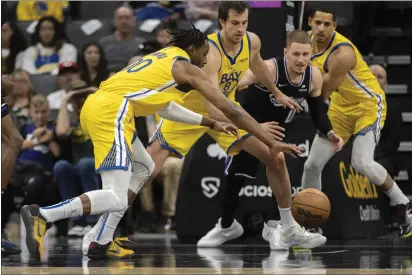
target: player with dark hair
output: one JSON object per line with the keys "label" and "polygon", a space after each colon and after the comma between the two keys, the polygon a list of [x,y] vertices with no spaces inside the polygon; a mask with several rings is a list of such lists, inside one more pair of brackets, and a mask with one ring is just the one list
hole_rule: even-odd
{"label": "player with dark hair", "polygon": [[[240,130],[241,140],[198,125],[189,125],[162,119],[159,124],[147,150],[155,163],[155,169],[151,177],[155,177],[162,168],[167,158],[172,154],[179,157],[186,155],[195,142],[207,132],[229,155],[234,155],[244,150],[252,154],[267,165],[267,174],[270,185],[275,194],[281,210],[281,215],[284,226],[282,233],[284,242],[287,247],[297,244],[306,247],[315,247],[324,243],[327,239],[318,234],[309,234],[295,222],[291,213],[291,187],[285,173],[283,153],[276,153],[264,142],[257,136],[251,135],[246,131]],[[220,3],[219,14],[219,21],[223,30],[208,36],[210,49],[204,71],[209,77],[212,83],[220,88],[220,94],[238,106],[234,96],[237,85],[249,67],[281,104],[299,112],[301,108],[298,104],[278,90],[271,80],[270,73],[260,55],[260,39],[254,34],[247,31],[249,6],[247,2],[233,1]],[[227,116],[209,102],[203,98],[195,91],[191,91],[177,101],[181,105],[203,115],[208,116],[217,120],[229,122],[233,119]],[[122,219],[120,215],[110,214],[108,219],[115,225]],[[181,36],[186,43],[179,45],[184,46],[191,43],[186,34],[175,33],[176,37]],[[84,237],[92,236],[99,231],[96,227]],[[274,126],[275,131],[281,129]],[[129,205],[134,199],[129,200]]]}
{"label": "player with dark hair", "polygon": [[27,234],[26,243],[32,257],[39,259],[42,254],[42,239],[51,222],[67,218],[84,215],[104,214],[94,228],[99,228],[93,238],[84,238],[85,253],[92,259],[111,258],[127,258],[134,255],[134,251],[124,248],[121,239],[112,241],[114,231],[118,223],[108,219],[110,213],[122,216],[128,208],[128,196],[135,197],[142,185],[151,175],[154,169],[154,163],[138,138],[132,139],[135,131],[134,116],[147,116],[156,112],[164,118],[194,125],[203,126],[221,132],[225,135],[232,133],[237,137],[237,128],[230,123],[218,122],[188,110],[173,102],[186,94],[190,89],[195,89],[241,127],[247,129],[266,144],[273,156],[283,151],[301,152],[296,146],[279,143],[272,139],[253,118],[240,107],[224,97],[217,86],[213,84],[200,68],[206,64],[206,58],[209,48],[206,36],[194,27],[188,30],[175,30],[171,46],[146,56],[127,67],[102,83],[98,91],[88,97],[81,111],[80,119],[82,127],[93,141],[96,171],[101,174],[103,189],[84,193],[78,197],[47,207],[40,207],[36,205],[23,206],[21,212]]}
{"label": "player with dark hair", "polygon": [[[327,136],[336,151],[340,151],[344,140],[335,134],[329,121],[323,99],[321,95],[322,76],[318,68],[309,65],[311,53],[311,38],[305,31],[296,30],[288,34],[284,57],[272,58],[264,61],[270,71],[272,82],[301,106],[306,99],[309,106],[313,121],[318,130]],[[247,179],[255,179],[260,161],[243,150],[239,155],[227,158],[226,181],[226,187],[223,192],[222,209],[222,215],[215,227],[199,240],[198,247],[215,247],[241,236],[244,232],[242,225],[235,220],[235,213],[240,191]],[[252,71],[249,69],[239,84],[238,90],[246,88],[244,100],[242,107],[260,123],[266,123],[268,133],[272,131],[271,126],[272,121],[279,121],[279,126],[286,128],[292,121],[296,111],[284,109],[269,90],[265,88]],[[280,241],[281,224],[270,220],[264,227],[262,234],[263,238],[269,242],[272,250],[285,249]],[[286,165],[282,165],[287,182],[290,182]]]}
{"label": "player with dark hair", "polygon": [[[9,182],[12,173],[13,173],[15,164],[22,147],[23,139],[16,127],[14,125],[7,106],[5,102],[4,97],[11,93],[13,82],[9,75],[3,75],[1,79],[1,148],[2,152],[1,165],[1,189],[3,194]],[[2,227],[1,245],[2,251],[2,255],[17,254],[21,254],[21,249],[15,244],[6,239]]]}
{"label": "player with dark hair", "polygon": [[[310,64],[319,68],[323,75],[322,95],[325,100],[330,99],[330,104],[328,115],[334,129],[338,135],[342,137],[345,144],[350,138],[354,137],[351,162],[354,169],[368,178],[371,183],[379,187],[390,198],[390,204],[397,208],[397,220],[400,226],[400,237],[412,237],[412,224],[411,203],[388,173],[385,168],[374,160],[374,151],[379,139],[381,130],[385,123],[387,105],[385,95],[377,80],[364,60],[361,54],[353,43],[336,31],[336,19],[334,14],[326,10],[315,9],[308,21],[313,39],[313,51]],[[314,188],[321,189],[321,174],[325,165],[335,153],[330,143],[321,135],[316,135],[308,158],[304,166],[302,182],[304,188]]]}

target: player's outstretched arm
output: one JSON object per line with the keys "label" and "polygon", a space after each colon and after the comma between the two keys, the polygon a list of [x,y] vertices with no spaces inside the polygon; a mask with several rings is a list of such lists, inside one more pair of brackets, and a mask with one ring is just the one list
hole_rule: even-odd
{"label": "player's outstretched arm", "polygon": [[251,42],[251,55],[250,69],[254,74],[257,78],[257,80],[273,93],[277,100],[285,106],[298,112],[299,112],[303,109],[300,105],[284,94],[277,88],[272,79],[271,75],[260,54],[261,44],[259,37],[253,33],[249,33],[250,38]]}
{"label": "player's outstretched arm", "polygon": [[328,72],[323,75],[322,95],[326,101],[329,98],[332,92],[335,91],[346,76],[347,73],[356,66],[356,56],[354,51],[351,46],[341,46],[328,57],[327,66]]}
{"label": "player's outstretched arm", "polygon": [[212,129],[229,134],[231,133],[238,137],[238,131],[237,133],[238,128],[230,123],[220,122],[210,119],[192,111],[174,102],[170,102],[164,107],[158,111],[158,115],[163,118],[174,121],[194,125],[199,125],[211,128]]}
{"label": "player's outstretched arm", "polygon": [[340,151],[343,145],[343,139],[337,135],[333,130],[332,125],[327,114],[327,109],[323,98],[321,94],[322,84],[323,81],[321,71],[316,67],[312,66],[312,70],[311,89],[309,97],[307,98],[307,102],[310,110],[312,119],[316,128],[326,136],[333,143],[335,151]]}
{"label": "player's outstretched arm", "polygon": [[267,145],[272,151],[274,153],[282,151],[292,151],[297,153],[301,151],[295,146],[282,144],[274,140],[245,110],[228,99],[223,95],[218,86],[212,84],[207,75],[199,68],[186,61],[178,60],[174,64],[172,71],[173,77],[178,84],[188,84],[204,96],[209,101],[219,109],[232,121],[239,127],[253,134],[257,138]]}
{"label": "player's outstretched arm", "polygon": [[[249,68],[242,78],[238,85],[238,86],[237,90],[241,90],[247,87],[252,84],[262,84],[262,83],[258,81],[258,80],[254,74]],[[271,77],[271,81],[274,83],[276,79],[277,74],[275,62],[274,63],[273,59],[269,59],[264,61],[270,73]]]}
{"label": "player's outstretched arm", "polygon": [[[202,69],[209,78],[213,86],[219,87],[218,73],[221,67],[222,59],[219,51],[210,43],[210,49],[207,55],[207,63]],[[219,121],[230,122],[230,120],[222,111],[217,108],[205,98],[204,103],[208,111],[210,117]]]}

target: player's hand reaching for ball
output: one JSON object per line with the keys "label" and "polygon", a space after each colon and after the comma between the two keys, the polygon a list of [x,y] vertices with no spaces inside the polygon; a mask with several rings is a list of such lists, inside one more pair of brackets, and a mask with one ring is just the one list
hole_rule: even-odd
{"label": "player's hand reaching for ball", "polygon": [[300,113],[303,109],[302,107],[291,98],[280,92],[276,96],[277,101],[280,103],[286,108],[286,107],[296,111],[296,112]]}
{"label": "player's hand reaching for ball", "polygon": [[228,134],[232,134],[238,138],[239,139],[241,138],[238,131],[238,127],[237,127],[231,123],[227,122],[222,122],[216,121],[211,129]]}
{"label": "player's hand reaching for ball", "polygon": [[296,158],[298,154],[301,154],[302,152],[297,145],[293,144],[288,144],[281,142],[273,142],[271,146],[269,147],[271,155],[274,157],[275,157],[281,152],[283,152],[293,157],[294,158]]}
{"label": "player's hand reaching for ball", "polygon": [[339,152],[342,148],[344,144],[343,139],[339,136],[333,131],[330,131],[327,136],[329,141],[333,144],[333,149],[334,147],[335,152]]}
{"label": "player's hand reaching for ball", "polygon": [[282,132],[286,131],[285,130],[283,127],[277,126],[280,124],[277,122],[273,121],[271,122],[261,123],[260,125],[264,128],[266,132],[270,134],[273,138],[279,141],[282,141],[285,136]]}

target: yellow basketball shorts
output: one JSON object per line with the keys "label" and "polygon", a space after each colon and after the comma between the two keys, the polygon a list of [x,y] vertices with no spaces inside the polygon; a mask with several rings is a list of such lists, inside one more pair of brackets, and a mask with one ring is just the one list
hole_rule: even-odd
{"label": "yellow basketball shorts", "polygon": [[162,148],[169,150],[172,154],[174,156],[182,158],[187,154],[196,141],[206,133],[210,135],[221,147],[229,156],[238,154],[240,152],[240,148],[238,148],[237,143],[245,139],[251,135],[243,130],[239,130],[239,132],[241,139],[239,139],[235,136],[215,131],[203,126],[191,125],[162,119],[158,124],[156,130],[150,140],[150,144],[158,138]]}
{"label": "yellow basketball shorts", "polygon": [[117,96],[113,96],[106,94],[97,93],[89,96],[85,102],[80,115],[80,122],[83,129],[89,136],[93,142],[94,150],[96,172],[107,170],[127,170],[132,159],[132,148],[131,143],[135,132],[134,113],[132,108],[128,100],[122,97]]}
{"label": "yellow basketball shorts", "polygon": [[345,144],[352,136],[357,136],[364,135],[373,130],[376,144],[379,141],[381,129],[383,128],[386,117],[386,102],[382,102],[378,105],[372,104],[369,102],[361,103],[348,106],[338,106],[332,102],[328,112],[328,116],[331,122],[333,128],[336,133],[343,138]]}
{"label": "yellow basketball shorts", "polygon": [[134,137],[135,129],[134,116],[145,116],[153,114],[170,102],[186,95],[178,90],[161,91],[146,89],[141,89],[137,92],[128,93],[123,96],[113,92],[113,93],[99,91],[88,97],[82,109],[80,117],[81,125],[83,129],[90,137],[93,143],[94,149],[96,171],[120,169],[127,170],[132,159],[132,148],[131,144]]}

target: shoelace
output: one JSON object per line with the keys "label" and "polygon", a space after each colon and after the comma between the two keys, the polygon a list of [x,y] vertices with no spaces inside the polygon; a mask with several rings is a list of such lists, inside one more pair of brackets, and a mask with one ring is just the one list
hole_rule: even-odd
{"label": "shoelace", "polygon": [[303,236],[308,237],[310,237],[312,234],[313,236],[313,234],[307,231],[304,227],[300,227],[300,228],[303,232]]}

